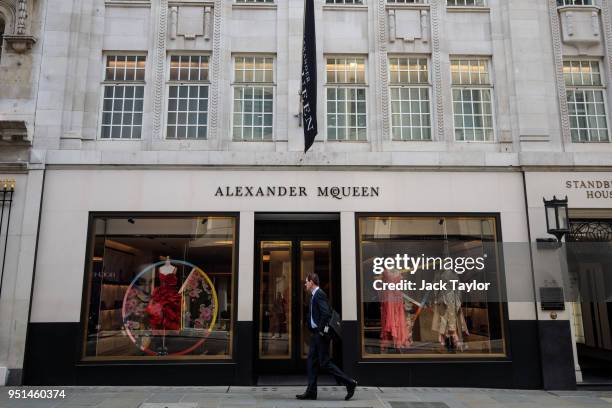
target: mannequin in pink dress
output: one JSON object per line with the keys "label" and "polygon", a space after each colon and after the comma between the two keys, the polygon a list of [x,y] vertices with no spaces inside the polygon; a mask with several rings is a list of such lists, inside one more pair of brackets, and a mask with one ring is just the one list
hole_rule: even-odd
{"label": "mannequin in pink dress", "polygon": [[[403,297],[400,291],[382,291],[381,298],[381,353],[391,347],[398,349],[407,348],[411,346],[412,342],[411,336],[405,314]],[[401,274],[396,271],[385,270],[383,273],[383,281],[387,283],[399,283],[401,280]]]}

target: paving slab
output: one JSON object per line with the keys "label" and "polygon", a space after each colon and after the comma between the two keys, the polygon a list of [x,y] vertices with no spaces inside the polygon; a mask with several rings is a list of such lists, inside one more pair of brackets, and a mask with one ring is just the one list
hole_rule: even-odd
{"label": "paving slab", "polygon": [[304,392],[304,387],[292,386],[201,387],[54,387],[65,391],[66,399],[9,399],[8,390],[25,390],[50,389],[41,387],[0,387],[0,408],[271,408],[586,408],[612,408],[612,393],[608,391],[563,391],[553,392],[533,390],[509,390],[472,388],[374,387],[358,387],[354,398],[350,401],[344,401],[346,390],[341,386],[319,386],[317,401],[303,401],[295,399],[295,395]]}

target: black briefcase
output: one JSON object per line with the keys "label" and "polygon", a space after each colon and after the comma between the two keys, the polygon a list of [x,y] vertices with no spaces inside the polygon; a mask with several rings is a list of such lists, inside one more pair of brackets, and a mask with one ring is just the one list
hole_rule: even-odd
{"label": "black briefcase", "polygon": [[341,321],[340,315],[336,311],[332,309],[331,317],[327,327],[325,327],[324,331],[326,335],[332,338],[339,339],[341,340],[342,336]]}

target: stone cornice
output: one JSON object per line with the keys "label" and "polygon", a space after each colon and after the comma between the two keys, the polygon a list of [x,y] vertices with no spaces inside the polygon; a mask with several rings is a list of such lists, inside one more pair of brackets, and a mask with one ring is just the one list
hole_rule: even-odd
{"label": "stone cornice", "polygon": [[376,168],[396,169],[403,168],[436,169],[442,171],[453,171],[457,169],[478,169],[483,170],[496,169],[511,171],[524,167],[545,168],[564,168],[588,170],[593,169],[605,169],[612,172],[612,153],[577,152],[571,153],[524,152],[520,153],[505,153],[476,151],[470,152],[374,152],[365,154],[345,152],[305,155],[300,152],[246,152],[224,151],[186,151],[178,152],[156,151],[125,152],[111,151],[83,151],[49,150],[46,154],[45,164],[55,166],[115,166],[160,168],[189,166],[196,167],[242,167],[261,170],[286,166],[300,168],[313,166],[330,169],[349,168],[355,169]]}

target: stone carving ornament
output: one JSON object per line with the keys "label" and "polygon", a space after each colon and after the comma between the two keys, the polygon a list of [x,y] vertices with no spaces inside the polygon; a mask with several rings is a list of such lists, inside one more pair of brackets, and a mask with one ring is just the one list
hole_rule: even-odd
{"label": "stone carving ornament", "polygon": [[[9,20],[6,25],[9,29],[8,34],[5,33],[3,37],[9,48],[18,53],[22,53],[32,48],[32,46],[36,43],[36,39],[29,34],[28,9],[29,5],[27,0],[16,0],[10,1],[4,0],[0,0],[0,11],[3,11],[9,15],[3,16]],[[11,34],[11,27],[14,27]]]}

